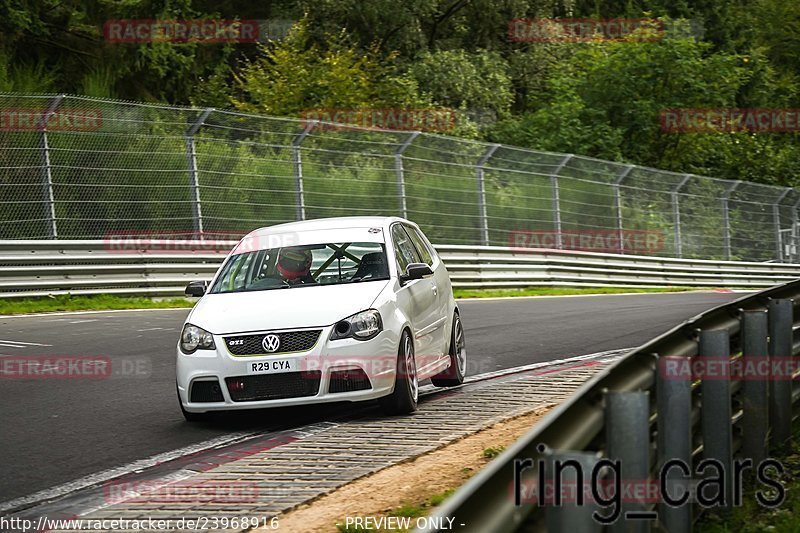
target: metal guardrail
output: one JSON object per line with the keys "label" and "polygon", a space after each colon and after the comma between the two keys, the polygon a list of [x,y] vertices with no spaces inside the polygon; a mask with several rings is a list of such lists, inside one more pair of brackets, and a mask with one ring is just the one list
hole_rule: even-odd
{"label": "metal guardrail", "polygon": [[[133,244],[100,240],[14,240],[0,242],[0,297],[40,296],[64,294],[133,294],[159,296],[181,296],[188,282],[197,279],[210,279],[235,242],[231,241],[137,241]],[[456,288],[520,288],[532,286],[637,287],[702,287],[763,288],[800,277],[800,264],[694,260],[557,250],[453,245],[436,245]]]}
{"label": "metal guardrail", "polygon": [[[634,350],[587,382],[572,398],[556,407],[537,425],[459,489],[432,515],[432,519],[453,519],[461,531],[494,532],[547,530],[552,532],[599,531],[601,526],[592,516],[592,512],[610,513],[591,502],[579,507],[574,501],[540,507],[522,496],[518,506],[514,486],[540,488],[537,469],[526,467],[544,465],[544,481],[551,482],[555,460],[573,459],[587,474],[602,461],[620,460],[621,478],[647,484],[661,482],[655,475],[671,459],[688,464],[695,479],[671,468],[664,478],[672,499],[694,487],[703,461],[718,461],[729,480],[717,486],[717,495],[727,496],[725,507],[730,508],[734,461],[753,460],[752,472],[772,452],[782,453],[791,434],[793,411],[800,394],[795,356],[800,352],[800,281],[793,281],[706,311]],[[664,488],[660,488],[658,502],[623,502],[622,511],[645,514],[619,518],[610,531],[647,531],[651,528],[669,532],[690,531],[702,508],[694,499],[680,505],[668,505],[663,501]],[[700,381],[664,371],[668,364],[683,365],[690,356],[709,370],[713,361],[744,367],[765,361],[791,371],[781,377],[771,365],[765,374],[714,375],[707,373]],[[575,469],[566,467],[563,480],[581,489]]]}

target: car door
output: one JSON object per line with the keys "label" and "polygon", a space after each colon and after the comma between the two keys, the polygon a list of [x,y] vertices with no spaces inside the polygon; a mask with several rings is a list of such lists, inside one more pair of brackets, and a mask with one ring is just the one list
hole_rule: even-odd
{"label": "car door", "polygon": [[[420,376],[425,375],[425,367],[435,364],[440,357],[435,341],[435,324],[437,301],[437,290],[431,276],[424,278],[405,282],[398,291],[398,301],[409,318],[413,332],[416,347],[417,371]],[[408,264],[422,262],[416,249],[407,233],[401,224],[397,223],[391,227],[391,234],[398,274],[405,274]]]}
{"label": "car door", "polygon": [[419,229],[411,225],[403,225],[423,262],[429,265],[434,272],[434,276],[430,278],[433,285],[433,290],[436,300],[432,325],[437,326],[432,332],[434,345],[438,347],[435,352],[445,355],[449,338],[448,308],[451,289],[449,277],[439,258]]}

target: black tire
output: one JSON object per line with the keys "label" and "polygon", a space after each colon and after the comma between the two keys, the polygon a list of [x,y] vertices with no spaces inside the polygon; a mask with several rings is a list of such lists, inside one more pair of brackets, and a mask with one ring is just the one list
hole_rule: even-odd
{"label": "black tire", "polygon": [[[189,412],[184,409],[179,393],[178,394],[178,401],[180,409],[184,417],[187,422],[204,422],[209,420],[212,414],[208,413],[199,413]],[[176,390],[177,392],[177,385]]]}
{"label": "black tire", "polygon": [[386,415],[400,415],[412,413],[417,409],[419,390],[419,384],[416,371],[413,340],[409,332],[405,330],[401,337],[397,361],[397,370],[393,392],[379,399],[380,406]]}
{"label": "black tire", "polygon": [[432,385],[439,387],[454,387],[462,384],[464,380],[466,369],[466,348],[463,328],[458,313],[455,313],[451,334],[449,354],[450,358],[450,366],[444,371],[431,378]]}

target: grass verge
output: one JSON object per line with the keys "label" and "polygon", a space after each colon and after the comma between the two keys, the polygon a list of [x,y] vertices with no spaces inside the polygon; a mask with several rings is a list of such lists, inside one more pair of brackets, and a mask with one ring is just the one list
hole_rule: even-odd
{"label": "grass verge", "polygon": [[194,301],[183,298],[155,299],[146,297],[130,297],[111,295],[96,295],[78,296],[63,295],[59,296],[34,298],[18,298],[0,299],[0,315],[11,315],[48,312],[102,310],[183,308],[193,307]]}
{"label": "grass verge", "polygon": [[626,288],[604,287],[587,288],[549,287],[529,287],[522,289],[454,289],[455,298],[487,298],[533,296],[552,296],[575,295],[610,294],[645,293],[682,292],[704,290],[719,290],[718,288],[678,287],[648,288]]}
{"label": "grass verge", "polygon": [[[694,530],[710,533],[759,533],[765,531],[779,533],[800,532],[800,425],[796,421],[793,427],[793,437],[789,453],[779,459],[783,466],[785,472],[778,478],[785,491],[785,500],[776,508],[767,508],[758,503],[755,493],[759,491],[765,492],[769,499],[775,499],[776,490],[759,484],[745,489],[742,496],[742,505],[733,507],[728,513],[714,512],[706,512]],[[768,476],[775,479],[777,474],[773,472]]]}

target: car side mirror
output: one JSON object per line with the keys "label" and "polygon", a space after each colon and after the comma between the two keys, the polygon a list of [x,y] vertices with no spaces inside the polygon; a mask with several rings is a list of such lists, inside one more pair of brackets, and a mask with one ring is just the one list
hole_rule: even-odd
{"label": "car side mirror", "polygon": [[185,290],[185,294],[188,296],[198,297],[202,297],[206,293],[207,287],[207,281],[201,281],[191,281],[188,285]]}
{"label": "car side mirror", "polygon": [[419,279],[433,275],[433,272],[430,266],[424,263],[412,263],[407,266],[405,275],[401,276],[401,281],[409,281]]}

